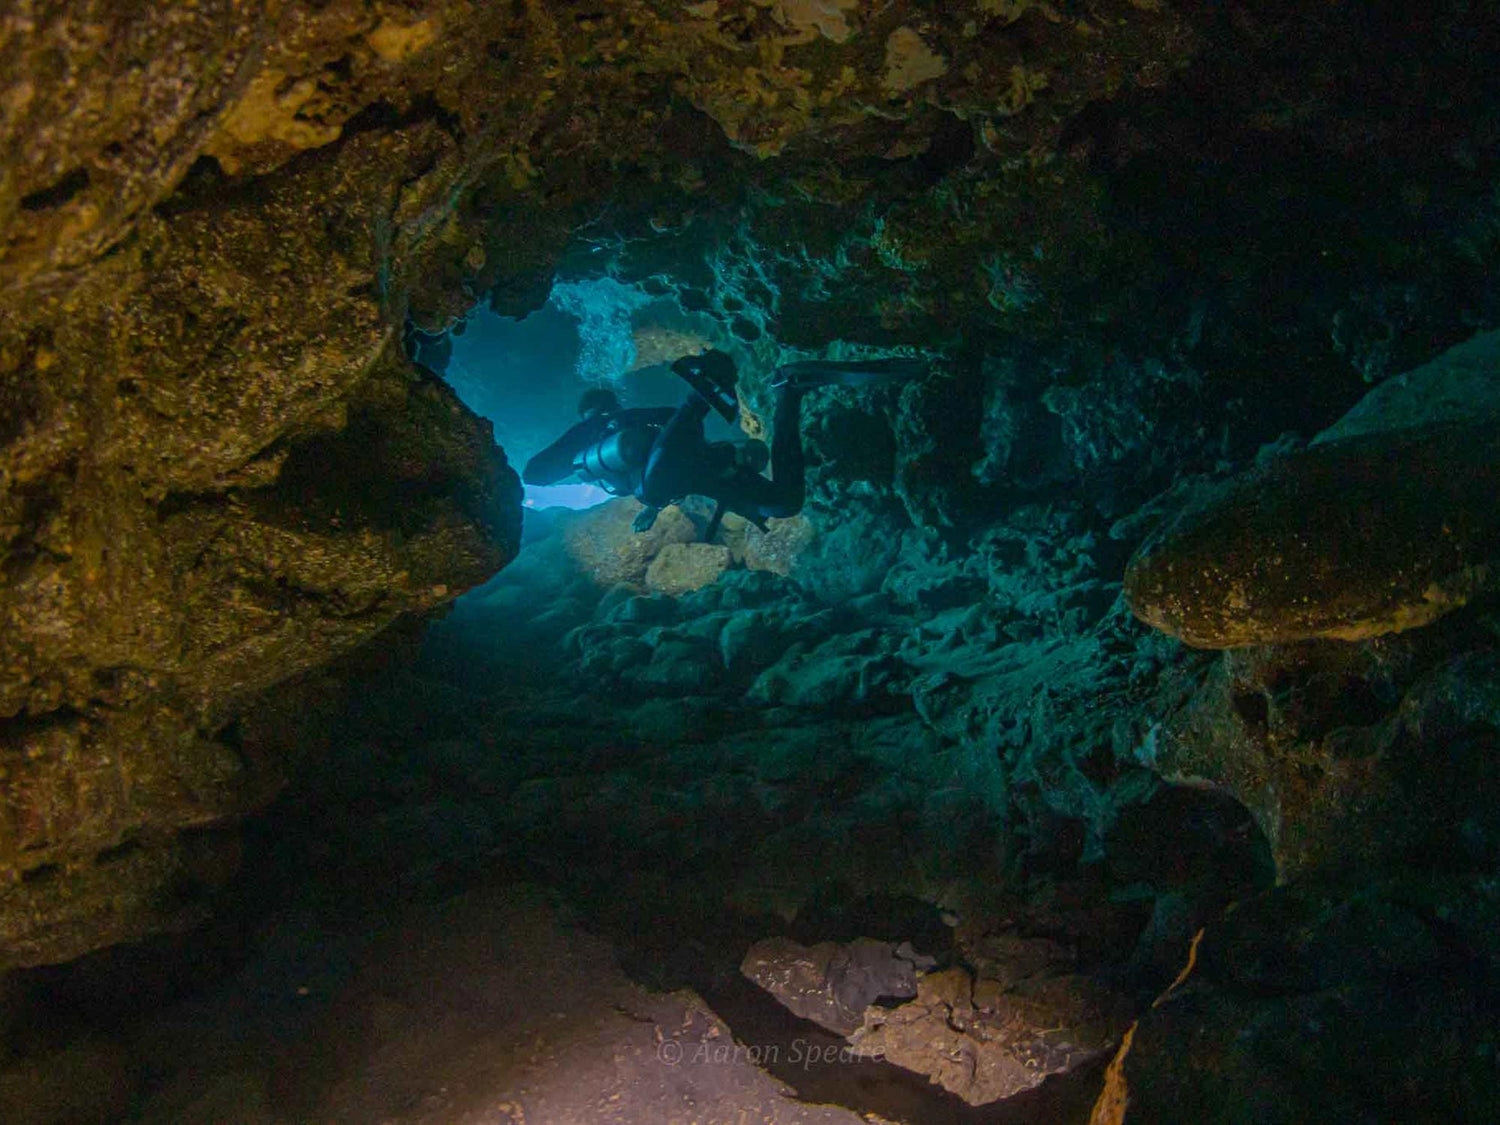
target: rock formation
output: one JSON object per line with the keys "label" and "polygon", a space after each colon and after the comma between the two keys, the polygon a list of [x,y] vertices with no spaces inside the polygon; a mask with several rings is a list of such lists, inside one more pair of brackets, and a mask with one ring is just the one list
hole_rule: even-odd
{"label": "rock formation", "polygon": [[[19,0],[0,15],[0,893],[0,965],[7,977],[0,1036],[56,1010],[54,989],[95,998],[200,939],[124,944],[217,914],[226,929],[449,892],[504,874],[546,884],[616,943],[640,977],[712,993],[757,939],[897,946],[925,926],[948,960],[865,1028],[886,1052],[975,1102],[1020,1091],[1017,1113],[1092,1072],[1079,1060],[1115,1041],[1120,996],[1140,1019],[1111,1073],[1125,1119],[1416,1116],[1429,1096],[1449,1119],[1489,1120],[1494,862],[1496,427],[1484,422],[1493,335],[1420,369],[1500,318],[1499,28],[1483,5],[1018,0],[517,2],[357,0],[135,5]],[[488,427],[401,350],[407,328],[437,342],[482,306],[511,317],[539,307],[553,283],[603,279],[678,307],[739,358],[747,426],[772,418],[768,372],[785,359],[920,353],[934,375],[901,388],[820,391],[805,404],[808,504],[800,518],[697,545],[701,513],[674,510],[637,538],[628,501],[577,517],[528,516],[528,549],[481,594],[439,612],[518,553],[520,490]],[[117,1045],[82,1039],[51,1057],[144,1083]],[[81,1082],[57,1117],[118,1116],[119,1098]],[[696,1000],[652,1008],[728,1038]],[[18,1074],[68,1032],[51,1032],[16,1044]],[[1201,930],[1196,970],[1151,1008]],[[1371,1092],[1365,1057],[1396,1089]]]}
{"label": "rock formation", "polygon": [[[344,5],[271,17],[214,5],[178,18],[167,8],[107,13],[82,4],[13,10],[5,16],[6,174],[0,200],[0,400],[4,405],[0,527],[3,562],[0,718],[6,797],[0,859],[11,880],[0,909],[4,964],[48,962],[200,917],[203,893],[234,869],[234,833],[215,833],[275,792],[278,766],[243,754],[232,722],[259,693],[368,639],[402,615],[436,607],[500,567],[516,549],[518,486],[481,421],[401,359],[394,344],[412,276],[440,274],[454,217],[453,191],[466,177],[451,134],[412,105],[423,96],[409,78],[411,60],[438,32],[437,15],[399,21]],[[348,123],[377,103],[390,118],[379,130]]]}
{"label": "rock formation", "polygon": [[1176,517],[1133,557],[1125,579],[1126,598],[1142,620],[1199,647],[1220,648],[1327,638],[1354,641],[1426,625],[1495,585],[1500,543],[1500,417],[1481,421],[1368,435],[1321,444],[1251,472]]}
{"label": "rock formation", "polygon": [[877,1002],[909,999],[917,995],[918,970],[932,968],[934,960],[916,953],[907,942],[900,946],[866,939],[843,945],[825,941],[809,949],[787,939],[766,939],[750,946],[741,965],[741,973],[771,994],[796,1015],[846,1037],[864,1026],[866,1011]]}
{"label": "rock formation", "polygon": [[[439,327],[487,293],[496,305],[524,309],[544,290],[570,232],[588,210],[626,199],[659,230],[681,225],[708,191],[699,160],[718,144],[768,156],[836,130],[849,152],[920,151],[941,79],[937,48],[901,52],[895,88],[886,44],[918,37],[898,10],[868,19],[850,7],[661,10],[643,2],[585,15],[542,3],[513,8],[435,0],[417,5],[351,3],[106,12],[85,2],[7,12],[0,47],[7,165],[0,183],[0,453],[6,582],[3,695],[8,819],[0,859],[16,881],[4,906],[7,962],[45,962],[187,919],[196,907],[167,888],[217,882],[232,859],[230,839],[179,855],[176,833],[234,819],[274,790],[275,764],[240,760],[231,722],[255,694],[368,638],[401,614],[437,606],[500,567],[514,550],[514,487],[480,426],[439,388],[422,385],[394,348],[405,314]],[[1162,74],[1185,58],[1189,35],[1176,17],[1120,3],[1120,52],[1107,63],[1066,51],[1073,29],[1038,21],[1033,51],[1007,44],[1017,69],[1040,74],[1073,61],[1077,86],[1053,111],[1019,120],[1013,150],[1059,129],[1064,110],[1132,75]],[[975,62],[980,46],[961,19],[924,32],[959,71],[943,98],[986,108],[1011,93],[1010,77]],[[799,61],[786,53],[819,38],[838,49]]]}
{"label": "rock formation", "polygon": [[1378,882],[1352,894],[1316,884],[1282,888],[1238,910],[1203,935],[1179,983],[1147,1011],[1115,1057],[1109,1088],[1091,1120],[1097,1125],[1182,1118],[1211,1123],[1241,1120],[1248,1104],[1256,1120],[1281,1124],[1342,1115],[1483,1122],[1500,1110],[1500,1101],[1490,1080],[1493,985],[1469,975],[1479,960],[1493,964],[1496,903],[1492,886],[1464,878],[1413,882]]}
{"label": "rock formation", "polygon": [[929,1077],[973,1106],[990,1104],[1036,1088],[1045,1080],[1090,1060],[1116,1040],[1125,1005],[1085,979],[1034,982],[1007,990],[990,980],[974,980],[964,968],[954,968],[922,977],[916,999],[888,1011],[867,1012],[866,1027],[854,1040],[859,1049]]}
{"label": "rock formation", "polygon": [[740,970],[799,1016],[846,1037],[861,1057],[877,1058],[923,1075],[973,1105],[986,1105],[1034,1088],[1047,1078],[1090,1060],[1115,1042],[1127,1004],[1087,978],[1045,973],[1048,963],[1027,963],[1028,942],[1014,942],[1017,958],[994,958],[987,967],[996,974],[976,979],[961,966],[934,971],[935,959],[917,954],[910,946],[863,940],[842,945],[826,942],[808,949],[786,939],[767,939],[750,947]]}

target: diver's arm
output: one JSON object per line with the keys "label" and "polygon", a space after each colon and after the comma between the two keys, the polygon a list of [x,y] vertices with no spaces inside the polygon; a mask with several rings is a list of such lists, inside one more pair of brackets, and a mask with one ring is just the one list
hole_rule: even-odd
{"label": "diver's arm", "polygon": [[664,426],[669,423],[678,411],[677,407],[666,406],[664,407],[652,407],[630,408],[620,412],[615,416],[622,419],[625,425],[636,424],[650,426]]}
{"label": "diver's arm", "polygon": [[522,481],[529,485],[549,485],[561,481],[574,473],[574,461],[577,455],[600,437],[609,420],[603,415],[595,415],[576,424],[554,442],[529,460],[522,472]]}

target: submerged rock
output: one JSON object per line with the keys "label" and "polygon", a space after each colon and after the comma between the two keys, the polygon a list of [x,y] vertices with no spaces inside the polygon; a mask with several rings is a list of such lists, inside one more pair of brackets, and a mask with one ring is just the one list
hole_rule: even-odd
{"label": "submerged rock", "polygon": [[[202,920],[204,890],[224,883],[238,863],[234,833],[213,831],[272,799],[280,783],[278,763],[242,753],[236,719],[258,694],[371,638],[405,614],[427,611],[501,567],[515,547],[519,489],[483,425],[438,384],[412,381],[389,354],[361,382],[344,414],[310,434],[287,433],[272,452],[234,473],[235,446],[266,421],[251,402],[221,413],[216,444],[196,443],[197,456],[226,466],[229,478],[169,477],[189,471],[181,462],[124,473],[91,461],[109,452],[95,447],[66,489],[50,475],[33,482],[48,498],[42,508],[1,492],[0,555],[10,581],[0,595],[0,775],[6,790],[0,817],[0,870],[11,873],[0,893],[0,965],[46,963]],[[50,432],[40,424],[0,453],[0,474],[14,470]],[[169,416],[154,423],[165,432],[181,430]],[[138,441],[156,431],[143,421]]]}
{"label": "submerged rock", "polygon": [[[0,79],[8,169],[0,193],[0,548],[0,966],[55,961],[202,918],[206,893],[232,873],[238,848],[231,825],[277,792],[280,762],[245,753],[236,721],[259,695],[483,581],[515,554],[520,491],[486,424],[402,359],[396,344],[413,287],[440,309],[473,299],[447,268],[470,248],[451,220],[465,172],[454,137],[427,113],[408,114],[433,55],[422,53],[421,13],[391,25],[356,4],[290,5],[272,12],[215,5],[176,12],[160,6],[105,13],[87,4],[65,3],[7,22]],[[342,128],[375,102],[392,112],[375,128]]]}
{"label": "submerged rock", "polygon": [[1107,1089],[1092,1118],[1094,1125],[1170,1122],[1291,1124],[1312,1121],[1406,1121],[1491,1122],[1500,1118],[1500,1091],[1494,1080],[1494,985],[1500,915],[1492,878],[1425,877],[1356,889],[1302,885],[1287,886],[1247,903],[1204,932],[1176,985],[1156,1001],[1127,1036],[1110,1069]]}
{"label": "submerged rock", "polygon": [[796,1015],[843,1036],[863,1027],[866,1010],[878,1000],[912,998],[918,994],[917,971],[932,967],[933,961],[914,952],[909,945],[863,939],[845,944],[823,942],[808,948],[783,937],[756,942],[746,953],[740,972],[771,994]]}
{"label": "submerged rock", "polygon": [[1128,1004],[1087,976],[1066,972],[1050,943],[1015,940],[1008,949],[993,948],[996,975],[977,978],[961,966],[934,972],[935,959],[917,954],[909,944],[862,939],[848,943],[822,942],[809,948],[783,937],[756,942],[746,954],[740,971],[797,1015],[845,1037],[861,1057],[878,1058],[922,1075],[974,1105],[988,1104],[1036,1087],[1048,1076],[1069,1070],[1111,1046],[1128,1016]]}
{"label": "submerged rock", "polygon": [[791,574],[800,557],[808,548],[816,533],[806,516],[799,515],[786,519],[772,519],[767,521],[767,530],[763,532],[747,523],[743,533],[742,557],[745,565],[752,570],[763,570],[782,575]]}
{"label": "submerged rock", "polygon": [[1281,879],[1317,872],[1382,871],[1419,861],[1484,868],[1500,859],[1500,820],[1489,797],[1500,777],[1493,749],[1500,737],[1500,663],[1480,630],[1455,619],[1423,632],[1356,645],[1322,644],[1251,648],[1227,653],[1181,708],[1165,718],[1140,749],[1141,762],[1168,778],[1227,791],[1254,815],[1269,844]]}
{"label": "submerged rock", "polygon": [[890,1010],[868,1009],[864,1029],[850,1038],[859,1050],[924,1075],[972,1105],[986,1105],[1038,1087],[1049,1075],[1060,1074],[1094,1058],[1114,1044],[1129,1015],[1120,998],[1083,976],[1040,978],[1007,988],[995,980],[975,980],[966,969],[956,967],[921,978],[916,999]]}
{"label": "submerged rock", "polygon": [[1423,366],[1382,382],[1336,423],[1313,438],[1314,445],[1363,435],[1470,421],[1478,415],[1493,415],[1500,419],[1500,332],[1485,332],[1451,348]]}
{"label": "submerged rock", "polygon": [[653,592],[675,596],[699,589],[715,581],[730,564],[730,548],[715,544],[689,542],[667,543],[652,561],[646,571],[645,580],[646,587]]}
{"label": "submerged rock", "polygon": [[562,533],[567,552],[574,564],[603,589],[622,584],[639,589],[645,587],[647,571],[653,560],[667,545],[692,543],[697,537],[697,527],[679,507],[672,506],[663,510],[649,531],[635,532],[631,524],[643,507],[638,501],[628,498],[618,498],[569,518],[563,526]]}
{"label": "submerged rock", "polygon": [[1197,647],[1221,648],[1325,638],[1354,641],[1426,625],[1493,585],[1500,556],[1500,423],[1491,421],[1367,435],[1319,445],[1243,475],[1174,518],[1139,550],[1126,569],[1125,593],[1132,610],[1144,621]]}

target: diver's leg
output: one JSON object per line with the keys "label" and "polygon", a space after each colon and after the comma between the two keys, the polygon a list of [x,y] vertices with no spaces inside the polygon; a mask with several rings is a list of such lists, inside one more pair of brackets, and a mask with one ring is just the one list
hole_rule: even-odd
{"label": "diver's leg", "polygon": [[788,383],[777,389],[773,425],[774,429],[771,453],[771,488],[762,513],[765,517],[784,518],[800,512],[805,500],[805,460],[800,429],[800,407],[804,390]]}
{"label": "diver's leg", "polygon": [[661,508],[687,494],[690,489],[692,470],[698,461],[701,448],[704,444],[703,423],[711,406],[702,398],[693,393],[679,408],[657,437],[650,454],[636,496],[647,507]]}

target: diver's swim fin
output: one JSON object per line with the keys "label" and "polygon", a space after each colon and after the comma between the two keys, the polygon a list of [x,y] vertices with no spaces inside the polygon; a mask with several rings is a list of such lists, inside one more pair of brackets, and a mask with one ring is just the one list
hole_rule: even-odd
{"label": "diver's swim fin", "polygon": [[890,357],[870,360],[824,361],[802,361],[784,365],[776,369],[772,382],[773,386],[789,385],[801,388],[825,386],[861,387],[917,378],[926,374],[931,367],[926,360],[910,357]]}

